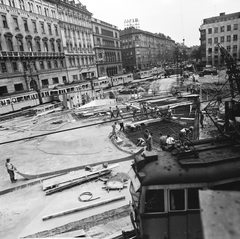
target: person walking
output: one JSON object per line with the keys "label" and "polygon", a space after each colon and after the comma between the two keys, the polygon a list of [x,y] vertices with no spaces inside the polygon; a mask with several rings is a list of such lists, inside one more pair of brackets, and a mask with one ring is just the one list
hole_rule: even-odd
{"label": "person walking", "polygon": [[123,131],[124,133],[125,128],[124,130],[124,126],[123,117],[121,115],[121,118],[119,122],[120,127],[120,131]]}
{"label": "person walking", "polygon": [[120,110],[118,106],[116,106],[116,119],[118,116],[122,117]]}
{"label": "person walking", "polygon": [[117,135],[116,130],[117,122],[114,122],[113,126],[112,124],[112,131],[109,137],[111,139],[113,136],[115,140],[116,138],[117,140]]}
{"label": "person walking", "polygon": [[115,118],[113,111],[111,107],[109,107],[110,111],[110,119]]}
{"label": "person walking", "polygon": [[17,170],[13,165],[14,164],[10,163],[10,159],[8,158],[7,157],[5,165],[7,169],[7,171],[9,174],[11,182],[14,183],[18,180],[15,179],[14,171],[18,171]]}

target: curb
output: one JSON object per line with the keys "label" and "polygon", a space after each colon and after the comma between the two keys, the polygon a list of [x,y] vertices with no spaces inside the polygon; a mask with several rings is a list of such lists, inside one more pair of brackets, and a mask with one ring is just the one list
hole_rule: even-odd
{"label": "curb", "polygon": [[47,178],[43,178],[49,176],[50,179],[53,176],[57,176],[60,174],[69,173],[69,172],[83,169],[87,166],[95,166],[101,164],[107,163],[109,164],[122,162],[130,160],[133,160],[134,156],[140,153],[140,151],[138,151],[129,156],[123,158],[105,161],[84,165],[79,166],[65,169],[55,171],[43,174],[36,175],[36,178],[40,178],[39,179],[34,181],[28,182],[24,184],[5,189],[0,191],[0,195],[3,195],[12,192],[16,190],[22,189],[27,187],[30,186],[40,183],[44,180],[49,179]]}

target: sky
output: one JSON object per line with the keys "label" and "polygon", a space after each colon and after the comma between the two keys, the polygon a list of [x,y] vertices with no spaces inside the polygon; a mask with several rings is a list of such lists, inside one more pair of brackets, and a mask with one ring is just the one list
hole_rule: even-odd
{"label": "sky", "polygon": [[[219,16],[219,13],[225,12],[227,14],[238,12],[240,12],[240,0],[80,0],[81,4],[86,5],[87,10],[93,14],[93,17],[101,20],[116,26],[121,30],[125,28],[124,20],[138,18],[141,30],[148,31],[154,33],[162,33],[167,36],[168,36],[176,42],[183,43],[183,38],[186,46],[200,45],[199,37],[200,39],[199,29],[203,21],[203,19],[215,16]],[[79,0],[75,0],[76,4]]]}

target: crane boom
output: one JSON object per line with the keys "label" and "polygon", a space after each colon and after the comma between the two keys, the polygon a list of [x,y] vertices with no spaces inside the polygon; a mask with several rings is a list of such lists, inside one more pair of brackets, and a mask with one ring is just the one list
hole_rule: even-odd
{"label": "crane boom", "polygon": [[240,68],[238,68],[237,64],[237,60],[233,58],[231,54],[219,43],[217,43],[217,45],[219,48],[221,52],[221,54],[225,61],[226,62],[227,70],[228,79],[230,83],[230,89],[232,98],[236,97],[235,96],[234,91],[235,91],[234,84],[236,84],[237,88],[238,94],[240,94]]}

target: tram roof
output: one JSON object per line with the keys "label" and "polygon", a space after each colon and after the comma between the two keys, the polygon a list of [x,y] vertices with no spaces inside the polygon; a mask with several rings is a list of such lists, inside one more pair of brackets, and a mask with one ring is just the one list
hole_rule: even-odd
{"label": "tram roof", "polygon": [[142,186],[159,185],[180,184],[203,183],[211,183],[216,181],[227,180],[236,177],[240,177],[240,152],[237,152],[234,142],[228,141],[229,142],[214,142],[215,146],[211,146],[213,143],[203,144],[194,147],[197,148],[199,157],[194,159],[194,156],[179,159],[170,152],[163,151],[157,152],[158,156],[158,160],[147,163],[137,172]]}

